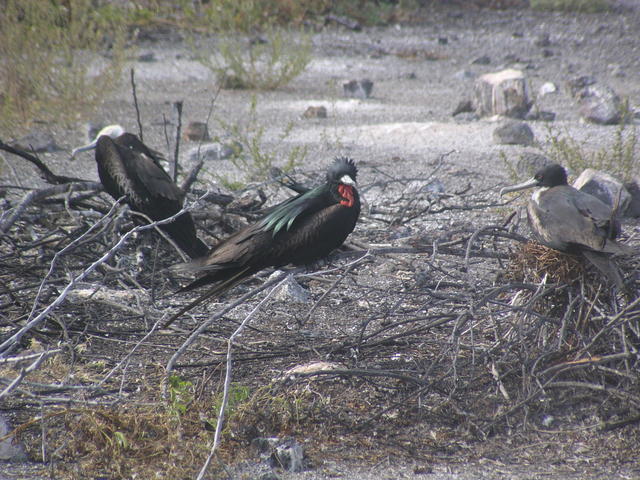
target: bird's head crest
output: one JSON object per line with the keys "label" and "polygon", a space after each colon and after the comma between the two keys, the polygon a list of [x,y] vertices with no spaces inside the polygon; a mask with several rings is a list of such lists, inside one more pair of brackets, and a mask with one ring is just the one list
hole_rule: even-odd
{"label": "bird's head crest", "polygon": [[338,157],[330,167],[327,172],[327,182],[338,182],[345,176],[349,176],[355,185],[357,174],[357,168],[355,162],[351,159],[347,157]]}

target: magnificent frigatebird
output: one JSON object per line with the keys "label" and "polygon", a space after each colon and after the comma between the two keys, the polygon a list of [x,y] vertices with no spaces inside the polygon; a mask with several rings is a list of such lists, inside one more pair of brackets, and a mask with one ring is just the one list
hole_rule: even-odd
{"label": "magnificent frigatebird", "polygon": [[620,226],[611,207],[595,197],[568,185],[566,170],[558,164],[551,164],[537,171],[533,178],[523,183],[501,189],[500,195],[533,187],[539,187],[532,195],[527,208],[529,224],[534,234],[540,242],[554,249],[564,252],[583,255],[623,291],[624,283],[620,272],[610,257],[615,254],[630,254],[630,248],[615,241],[620,232]]}
{"label": "magnificent frigatebird", "polygon": [[[174,183],[159,162],[161,155],[147,147],[136,135],[127,132],[119,125],[110,125],[100,131],[93,142],[73,150],[72,159],[79,152],[96,148],[95,157],[97,163],[99,177],[106,192],[116,200],[125,195],[126,201],[133,210],[143,213],[155,221],[162,220],[179,212],[182,208],[185,196],[183,191]],[[197,237],[194,223],[190,214],[186,211],[170,223],[159,226],[189,257],[196,258],[207,254],[209,248]]]}
{"label": "magnificent frigatebird", "polygon": [[360,201],[356,186],[357,169],[352,159],[337,158],[327,171],[325,183],[289,199],[270,209],[268,214],[254,224],[248,226],[232,235],[211,250],[208,255],[188,263],[173,267],[177,271],[199,273],[200,277],[181,290],[186,291],[210,284],[214,286],[170,319],[165,326],[196,305],[231,288],[248,277],[267,267],[280,267],[288,264],[299,265],[308,265],[324,257],[342,244],[355,227],[360,211]]}

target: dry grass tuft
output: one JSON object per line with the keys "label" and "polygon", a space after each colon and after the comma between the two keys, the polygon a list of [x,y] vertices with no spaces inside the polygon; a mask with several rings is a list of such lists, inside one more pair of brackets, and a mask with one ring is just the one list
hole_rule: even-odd
{"label": "dry grass tuft", "polygon": [[535,242],[528,242],[523,244],[515,252],[507,270],[507,278],[517,281],[527,281],[537,283],[542,282],[545,276],[548,281],[569,284],[573,284],[584,278],[585,274],[584,264],[579,257],[555,250]]}

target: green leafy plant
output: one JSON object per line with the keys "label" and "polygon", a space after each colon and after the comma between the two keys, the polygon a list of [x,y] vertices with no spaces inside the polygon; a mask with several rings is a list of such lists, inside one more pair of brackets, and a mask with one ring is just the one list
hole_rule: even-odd
{"label": "green leafy plant", "polygon": [[[243,174],[246,181],[259,181],[267,179],[272,167],[277,166],[287,173],[303,162],[307,154],[307,146],[286,146],[286,152],[283,144],[290,135],[295,126],[293,122],[285,125],[277,137],[276,143],[267,146],[265,138],[266,126],[259,121],[257,113],[257,98],[253,95],[247,114],[243,116],[246,120],[241,123],[232,124],[222,119],[217,120],[220,125],[220,129],[226,132],[238,146],[236,153],[231,159],[232,164]],[[245,183],[229,178],[224,175],[216,174],[217,179],[228,188],[235,190],[243,188]],[[219,142],[224,143],[223,139],[215,138]]]}
{"label": "green leafy plant", "polygon": [[168,378],[169,386],[168,390],[169,394],[169,411],[175,416],[180,417],[186,413],[189,405],[193,402],[193,384],[191,381],[183,380],[179,375],[172,375]]}
{"label": "green leafy plant", "polygon": [[[63,2],[32,0],[5,0],[0,21],[0,131],[12,133],[27,128],[34,119],[63,122],[77,121],[78,116],[96,106],[119,78],[124,57],[125,19],[123,11],[108,4],[97,8],[91,0],[70,0]],[[105,49],[107,44],[112,44],[111,59],[100,69],[97,75],[88,76],[89,70],[96,70],[103,59],[97,60],[94,53]]]}

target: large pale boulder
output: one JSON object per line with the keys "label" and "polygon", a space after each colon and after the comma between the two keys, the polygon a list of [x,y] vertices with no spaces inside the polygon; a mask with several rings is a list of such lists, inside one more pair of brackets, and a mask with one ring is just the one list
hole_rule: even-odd
{"label": "large pale boulder", "polygon": [[475,99],[476,111],[479,116],[485,116],[500,115],[515,118],[523,118],[530,109],[532,104],[528,82],[522,71],[513,69],[507,69],[501,71],[482,75],[475,82]]}

